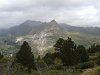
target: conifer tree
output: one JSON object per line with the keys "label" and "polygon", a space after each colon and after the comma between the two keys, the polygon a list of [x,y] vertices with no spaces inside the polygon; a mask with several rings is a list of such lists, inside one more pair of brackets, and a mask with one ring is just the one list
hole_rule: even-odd
{"label": "conifer tree", "polygon": [[78,63],[85,62],[87,62],[89,60],[89,56],[88,53],[83,45],[78,45],[77,49],[76,50],[76,56],[77,58],[76,59]]}
{"label": "conifer tree", "polygon": [[60,38],[56,43],[54,46],[57,51],[59,51],[59,53],[60,53],[63,64],[68,66],[73,65],[75,64],[73,58],[74,60],[74,52],[76,48],[76,44],[75,44],[73,40],[72,42],[72,39],[68,37],[68,39],[66,40]]}
{"label": "conifer tree", "polygon": [[16,55],[17,62],[22,64],[23,66],[28,68],[28,71],[31,71],[29,70],[34,69],[34,56],[31,51],[31,47],[29,45],[25,40],[21,47],[19,51]]}

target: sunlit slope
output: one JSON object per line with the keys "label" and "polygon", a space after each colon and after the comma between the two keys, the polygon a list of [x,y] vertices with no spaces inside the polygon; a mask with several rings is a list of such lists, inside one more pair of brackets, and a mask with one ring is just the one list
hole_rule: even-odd
{"label": "sunlit slope", "polygon": [[81,44],[86,46],[87,48],[89,45],[96,44],[100,44],[100,37],[99,36],[95,36],[83,34],[78,32],[65,32],[66,36],[67,38],[67,36],[72,38],[77,44]]}

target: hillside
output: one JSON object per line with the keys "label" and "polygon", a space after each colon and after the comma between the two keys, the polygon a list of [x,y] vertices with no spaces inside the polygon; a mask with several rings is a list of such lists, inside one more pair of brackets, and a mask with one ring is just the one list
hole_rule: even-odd
{"label": "hillside", "polygon": [[[67,39],[67,37],[71,37],[77,44],[81,44],[87,47],[88,49],[89,45],[95,44],[93,43],[97,43],[100,44],[100,34],[99,32],[100,28],[98,27],[77,27],[65,24],[59,24],[54,20],[53,20],[49,22],[45,22],[35,21],[28,20],[26,21],[25,22],[21,24],[10,28],[4,31],[5,34],[3,35],[9,43],[10,42],[12,42],[17,44],[20,45],[24,42],[22,41],[28,41],[31,46],[33,50],[33,52],[42,54],[48,51],[49,50],[53,51],[51,50],[53,50],[53,46],[57,40],[61,37]],[[10,44],[10,46],[14,46],[15,48],[15,45],[14,44]],[[4,41],[6,40],[3,40],[4,44],[6,43]],[[6,44],[9,45],[8,43]]]}
{"label": "hillside", "polygon": [[77,27],[66,24],[61,24],[62,27],[66,30],[70,32],[77,32],[88,35],[96,36],[100,36],[100,32],[99,34],[100,30],[100,27],[78,27],[77,25]]}
{"label": "hillside", "polygon": [[[33,34],[32,33],[31,31],[28,35],[25,36],[17,37],[16,41],[17,43],[21,43],[22,45],[22,42],[26,40],[27,41],[31,44],[32,45],[30,46],[35,45],[35,49],[39,50],[39,53],[42,54],[47,50],[53,47],[53,44],[55,44],[56,40],[60,38],[61,36],[63,38],[64,37],[64,33],[63,30],[58,23],[54,20],[50,21],[52,22],[46,23],[45,22],[45,26],[43,30],[37,33]],[[20,40],[18,39],[23,38]]]}

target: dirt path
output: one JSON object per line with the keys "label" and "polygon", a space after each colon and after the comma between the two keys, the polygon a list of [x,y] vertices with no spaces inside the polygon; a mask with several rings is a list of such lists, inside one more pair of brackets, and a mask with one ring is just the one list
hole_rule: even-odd
{"label": "dirt path", "polygon": [[87,69],[80,75],[96,75],[98,71],[98,69],[100,69],[99,65],[98,67],[90,68],[91,69]]}
{"label": "dirt path", "polygon": [[88,69],[84,71],[81,75],[89,75],[89,73],[93,71],[93,69]]}

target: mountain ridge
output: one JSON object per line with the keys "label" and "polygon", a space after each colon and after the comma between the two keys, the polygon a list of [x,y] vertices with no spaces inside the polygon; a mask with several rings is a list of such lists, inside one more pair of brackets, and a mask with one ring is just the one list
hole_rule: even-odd
{"label": "mountain ridge", "polygon": [[[27,21],[17,26],[12,27],[7,30],[8,31],[5,37],[11,39],[9,40],[13,40],[13,42],[19,45],[20,45],[25,41],[27,41],[30,45],[32,47],[32,51],[36,53],[38,53],[42,55],[47,51],[52,49],[54,44],[55,44],[58,39],[61,38],[67,39],[67,37],[71,37],[77,44],[81,44],[86,46],[87,48],[90,44],[91,45],[95,43],[96,43],[100,44],[100,35],[99,31],[100,29],[98,26],[97,28],[93,27],[94,28],[90,27],[85,27],[87,28],[81,27],[77,27],[64,24],[60,24],[58,23],[54,20],[50,21],[51,22],[46,22],[32,21],[28,20],[30,21]],[[10,38],[13,37],[13,39]]]}
{"label": "mountain ridge", "polygon": [[[6,34],[4,35],[8,34],[16,36],[26,35],[33,30],[33,32],[37,32],[37,30],[43,30],[43,26],[44,27],[47,25],[45,24],[49,22],[46,22],[45,22],[37,21],[28,20],[23,23],[19,25],[15,26],[12,27],[8,29],[4,29],[4,31],[2,28],[0,34]],[[62,28],[68,31],[73,32],[80,32],[81,33],[93,35],[100,36],[100,32],[99,34],[100,30],[100,27],[79,27],[73,26],[66,24],[62,23],[64,24],[60,23],[62,24],[59,24]],[[51,20],[53,21],[49,21],[51,22],[54,23],[52,22],[56,23],[58,23],[54,20]]]}
{"label": "mountain ridge", "polygon": [[55,42],[58,41],[56,40],[60,38],[58,37],[63,37],[64,33],[63,31],[57,22],[53,20],[54,21],[48,22],[50,23],[45,23],[46,25],[44,29],[38,33],[33,34],[29,34],[25,36],[19,37],[22,38],[19,42],[18,39],[20,38],[17,38],[17,42],[21,43],[26,40],[28,42],[32,45],[33,44],[37,45],[36,46],[36,49],[39,50],[40,55],[41,54],[43,54],[47,49],[52,48],[53,44],[55,44]]}

